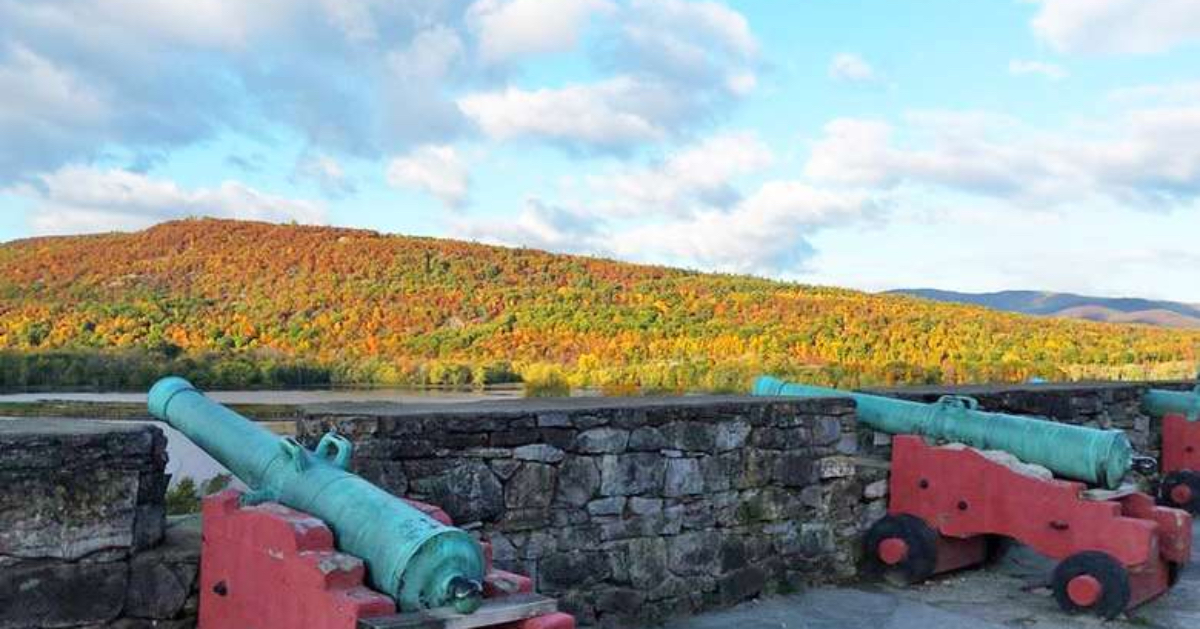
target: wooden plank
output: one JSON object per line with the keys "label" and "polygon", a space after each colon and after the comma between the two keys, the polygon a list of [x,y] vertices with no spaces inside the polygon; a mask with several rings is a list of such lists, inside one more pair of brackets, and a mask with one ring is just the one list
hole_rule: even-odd
{"label": "wooden plank", "polygon": [[486,599],[477,611],[472,614],[461,614],[448,607],[358,620],[358,629],[472,629],[522,620],[555,612],[557,611],[557,603],[555,599],[535,594],[519,594],[517,595]]}

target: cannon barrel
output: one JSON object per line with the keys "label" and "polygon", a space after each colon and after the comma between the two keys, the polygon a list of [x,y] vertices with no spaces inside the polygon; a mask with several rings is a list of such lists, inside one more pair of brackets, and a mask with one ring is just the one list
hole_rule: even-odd
{"label": "cannon barrel", "polygon": [[1200,421],[1200,384],[1194,390],[1186,392],[1152,389],[1146,392],[1142,398],[1141,407],[1144,412],[1150,416],[1159,418],[1169,415],[1181,415],[1188,421]]}
{"label": "cannon barrel", "polygon": [[961,396],[944,396],[936,403],[928,404],[820,387],[785,382],[769,376],[762,376],[755,381],[752,394],[763,396],[829,397],[849,397],[855,399],[859,421],[876,430],[891,434],[909,434],[962,443],[977,448],[1005,451],[1026,462],[1043,466],[1060,476],[1114,489],[1118,487],[1133,465],[1133,450],[1128,438],[1120,431],[1095,429],[1012,415],[980,411],[975,399]]}
{"label": "cannon barrel", "polygon": [[307,450],[291,437],[281,437],[208,398],[182,378],[170,377],[158,381],[150,391],[148,402],[150,413],[177,429],[243,481],[252,490],[241,498],[246,505],[272,500],[319,518],[333,531],[338,549],[363,559],[374,587],[394,598],[401,610],[410,611],[450,605],[460,612],[471,613],[481,604],[484,563],[481,547],[466,531],[443,525],[405,502],[347,470],[353,449],[349,441],[333,432],[325,435],[314,451]]}

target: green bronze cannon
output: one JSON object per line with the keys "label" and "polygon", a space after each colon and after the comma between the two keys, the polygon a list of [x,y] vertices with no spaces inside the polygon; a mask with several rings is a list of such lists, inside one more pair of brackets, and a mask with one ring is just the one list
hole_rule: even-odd
{"label": "green bronze cannon", "polygon": [[1144,394],[1141,405],[1143,411],[1153,417],[1160,418],[1170,415],[1179,415],[1192,422],[1200,421],[1200,385],[1191,391],[1174,391],[1151,389]]}
{"label": "green bronze cannon", "polygon": [[1142,411],[1160,422],[1161,442],[1161,471],[1163,475],[1158,489],[1161,503],[1187,510],[1195,514],[1200,514],[1200,385],[1191,391],[1175,391],[1152,389],[1145,393],[1141,401]]}
{"label": "green bronze cannon", "polygon": [[761,376],[753,385],[753,395],[765,396],[828,397],[834,396],[854,398],[859,421],[875,430],[891,434],[919,435],[940,440],[963,443],[976,448],[1005,451],[1025,462],[1043,466],[1059,476],[1113,489],[1117,488],[1134,464],[1133,448],[1123,432],[1111,430],[1102,430],[1012,415],[979,411],[976,399],[959,396],[945,396],[935,403],[927,404],[878,396],[785,382],[769,376]]}
{"label": "green bronze cannon", "polygon": [[252,489],[241,498],[244,505],[273,501],[318,517],[332,529],[339,549],[362,559],[375,588],[394,598],[402,611],[451,606],[463,614],[475,611],[481,603],[485,564],[480,544],[461,529],[445,526],[398,498],[347,470],[353,449],[349,441],[333,432],[326,434],[313,452],[306,449],[291,437],[281,437],[206,397],[183,378],[167,377],[154,384],[147,403],[152,414],[183,433]]}

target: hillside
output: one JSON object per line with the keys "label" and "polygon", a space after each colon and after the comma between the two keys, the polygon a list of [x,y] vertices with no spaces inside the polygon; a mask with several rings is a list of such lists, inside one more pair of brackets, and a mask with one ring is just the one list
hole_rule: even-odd
{"label": "hillside", "polygon": [[897,289],[887,294],[904,294],[938,301],[978,305],[1010,312],[1120,323],[1137,323],[1178,328],[1200,328],[1200,305],[1134,298],[1106,298],[1064,293],[1029,291],[1006,291],[991,293],[967,293],[929,289]]}
{"label": "hillside", "polygon": [[1200,333],[1029,317],[969,306],[724,275],[707,274],[445,240],[386,235],[358,230],[201,219],[166,223],[141,232],[22,240],[0,245],[0,350],[0,384],[7,386],[78,385],[141,387],[165,370],[181,371],[209,386],[327,382],[438,383],[494,382],[517,379],[588,386],[726,390],[741,387],[758,371],[792,374],[831,384],[1021,380],[1030,377],[1181,377],[1194,373]]}

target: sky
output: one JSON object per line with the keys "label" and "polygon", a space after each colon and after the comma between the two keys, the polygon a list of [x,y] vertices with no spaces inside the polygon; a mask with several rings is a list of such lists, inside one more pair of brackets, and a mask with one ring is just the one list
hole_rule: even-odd
{"label": "sky", "polygon": [[1193,0],[727,0],[189,0],[0,0],[0,239],[138,229],[172,218],[206,216],[358,227],[391,233],[436,236],[872,290],[921,286],[970,291],[1029,289],[1200,302],[1200,3]]}

